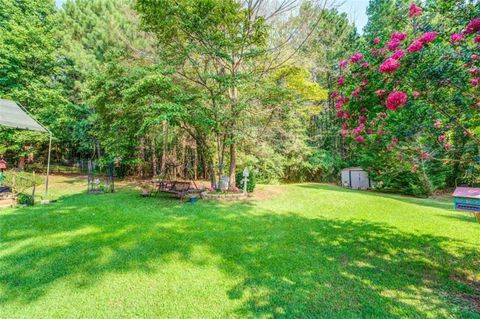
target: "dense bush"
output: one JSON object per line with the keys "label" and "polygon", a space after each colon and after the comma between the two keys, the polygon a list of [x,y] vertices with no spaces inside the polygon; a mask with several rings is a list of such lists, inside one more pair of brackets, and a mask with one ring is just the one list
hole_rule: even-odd
{"label": "dense bush", "polygon": [[32,196],[28,194],[22,193],[21,193],[17,195],[17,203],[21,205],[24,205],[31,206],[34,204],[34,200]]}
{"label": "dense bush", "polygon": [[[248,178],[247,187],[247,192],[252,193],[254,190],[256,186],[256,175],[254,171],[255,170],[251,170]],[[236,174],[236,187],[242,190],[243,190],[243,185],[242,181],[244,177],[243,176],[243,171],[241,171]]]}

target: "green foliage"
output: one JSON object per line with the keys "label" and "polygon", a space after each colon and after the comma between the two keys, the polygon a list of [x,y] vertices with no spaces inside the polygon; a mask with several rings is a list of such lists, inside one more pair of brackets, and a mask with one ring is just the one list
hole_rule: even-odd
{"label": "green foliage", "polygon": [[[250,171],[247,184],[247,192],[252,193],[254,192],[257,183],[256,174],[254,170],[250,170]],[[244,179],[243,175],[243,171],[241,171],[236,173],[236,187],[241,190],[245,189],[244,188],[244,184],[242,182],[243,178]]]}
{"label": "green foliage", "polygon": [[22,193],[18,194],[17,195],[17,203],[21,205],[31,206],[34,204],[34,200],[32,196],[33,195]]}
{"label": "green foliage", "polygon": [[[62,66],[63,60],[58,53],[61,43],[58,39],[56,14],[54,0],[27,0],[23,1],[5,0],[0,0],[0,97],[14,100],[20,103],[42,123],[54,133],[55,141],[68,140],[68,131],[64,129],[74,120],[70,117],[69,104],[63,93],[63,88],[60,80],[63,76]],[[43,134],[11,130],[1,128],[0,133],[0,152],[9,158],[23,157],[30,148],[43,155],[47,147],[48,138]],[[64,144],[58,146],[63,149]]]}

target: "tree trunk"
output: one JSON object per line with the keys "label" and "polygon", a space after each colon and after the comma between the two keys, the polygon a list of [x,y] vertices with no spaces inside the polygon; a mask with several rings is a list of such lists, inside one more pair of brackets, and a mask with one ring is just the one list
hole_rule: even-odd
{"label": "tree trunk", "polygon": [[226,147],[226,142],[225,144],[226,138],[224,134],[220,140],[220,137],[217,137],[217,145],[219,162],[218,167],[218,178],[217,187],[220,187],[221,179],[224,174],[224,163]]}
{"label": "tree trunk", "polygon": [[140,177],[144,177],[144,171],[143,167],[145,162],[145,139],[142,135],[139,140],[139,155],[141,162],[138,166],[138,174]]}
{"label": "tree trunk", "polygon": [[152,150],[152,159],[151,157],[152,165],[152,175],[155,176],[157,175],[158,171],[158,161],[156,151],[155,135],[152,138],[152,146],[151,144]]}
{"label": "tree trunk", "polygon": [[161,176],[165,176],[166,175],[165,168],[166,162],[167,142],[167,125],[166,121],[163,121],[162,124],[162,139],[163,137],[162,146],[162,153],[160,167],[160,174]]}
{"label": "tree trunk", "polygon": [[23,156],[19,158],[18,165],[18,169],[23,171],[25,167],[25,157]]}
{"label": "tree trunk", "polygon": [[236,147],[235,143],[232,143],[230,146],[230,158],[229,177],[229,188],[234,188],[236,185]]}
{"label": "tree trunk", "polygon": [[194,142],[193,155],[194,157],[193,162],[193,166],[194,180],[197,180],[198,176],[198,155],[197,144],[195,140]]}

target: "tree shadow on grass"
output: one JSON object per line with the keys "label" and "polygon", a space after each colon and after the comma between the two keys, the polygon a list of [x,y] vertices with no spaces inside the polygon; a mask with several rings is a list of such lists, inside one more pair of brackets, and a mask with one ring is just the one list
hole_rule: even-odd
{"label": "tree shadow on grass", "polygon": [[344,221],[320,218],[306,218],[296,213],[280,214],[263,209],[250,202],[223,204],[208,202],[193,204],[159,200],[154,198],[142,199],[134,192],[120,192],[115,194],[93,196],[83,195],[70,196],[51,206],[19,209],[9,214],[0,214],[0,285],[4,293],[0,298],[0,305],[16,301],[27,303],[37,300],[57,281],[76,277],[83,279],[75,283],[75,290],[94,286],[100,277],[113,273],[141,272],[152,273],[157,271],[157,266],[170,261],[173,256],[193,264],[202,265],[205,261],[192,256],[196,247],[207,247],[218,259],[216,266],[230,277],[239,279],[239,283],[227,292],[229,298],[243,301],[237,315],[245,317],[386,317],[391,318],[437,316],[475,316],[476,302],[480,300],[480,292],[473,286],[465,285],[470,274],[477,274],[480,267],[480,252],[445,237],[404,233],[394,228],[367,221]]}

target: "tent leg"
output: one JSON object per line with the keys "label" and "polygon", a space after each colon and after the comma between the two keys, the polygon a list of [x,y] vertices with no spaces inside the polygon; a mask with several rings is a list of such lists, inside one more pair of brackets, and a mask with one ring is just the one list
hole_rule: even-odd
{"label": "tent leg", "polygon": [[46,177],[45,190],[45,199],[49,198],[48,197],[49,176],[50,170],[51,149],[52,143],[52,134],[50,131],[49,140],[49,147],[48,152],[47,169]]}

